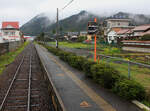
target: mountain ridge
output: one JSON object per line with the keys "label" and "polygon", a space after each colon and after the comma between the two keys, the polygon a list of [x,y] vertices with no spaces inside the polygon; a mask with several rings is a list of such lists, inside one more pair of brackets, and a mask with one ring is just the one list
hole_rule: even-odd
{"label": "mountain ridge", "polygon": [[[59,24],[61,31],[80,31],[87,30],[87,25],[88,21],[94,20],[95,16],[97,19],[97,21],[99,21],[103,22],[105,19],[114,18],[114,19],[119,18],[119,19],[124,18],[131,19],[131,25],[137,25],[150,24],[150,16],[142,14],[134,14],[123,12],[119,12],[108,17],[101,16],[88,12],[84,10],[79,13],[66,18],[59,21]],[[49,19],[49,17],[45,16],[47,15],[43,13],[41,14],[40,14],[35,17],[21,27],[21,31],[27,35],[37,35],[41,33],[42,32],[49,32],[49,33],[53,31],[56,27],[57,26],[54,19]]]}

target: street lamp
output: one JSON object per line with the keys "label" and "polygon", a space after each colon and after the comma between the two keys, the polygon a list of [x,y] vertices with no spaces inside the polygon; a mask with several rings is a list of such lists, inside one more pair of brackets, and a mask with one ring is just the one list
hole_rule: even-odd
{"label": "street lamp", "polygon": [[[56,48],[58,48],[58,41],[59,29],[59,9],[57,7],[57,22],[56,35]],[[63,10],[71,4],[74,0],[71,0],[69,3],[64,6],[61,10]]]}

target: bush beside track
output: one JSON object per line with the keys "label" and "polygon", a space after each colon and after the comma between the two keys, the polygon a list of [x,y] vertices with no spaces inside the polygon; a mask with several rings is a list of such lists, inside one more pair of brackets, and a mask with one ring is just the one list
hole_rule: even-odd
{"label": "bush beside track", "polygon": [[77,56],[76,54],[69,52],[63,51],[63,50],[52,47],[42,44],[40,45],[42,45],[46,48],[52,53],[55,55],[59,56],[60,59],[66,62],[71,66],[79,70],[84,72],[86,76],[92,79],[97,83],[101,85],[101,86],[110,90],[121,97],[127,100],[137,100],[141,101],[145,100],[146,96],[146,92],[143,86],[135,81],[134,80],[130,80],[127,78],[123,76],[113,67],[105,63],[101,63],[99,64],[91,60],[85,58],[81,56]]}

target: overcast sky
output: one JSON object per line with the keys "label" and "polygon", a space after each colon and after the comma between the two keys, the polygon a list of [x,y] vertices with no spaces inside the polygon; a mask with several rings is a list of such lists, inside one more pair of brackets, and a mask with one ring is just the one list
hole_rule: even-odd
{"label": "overcast sky", "polygon": [[[21,25],[25,23],[38,14],[43,12],[47,12],[50,15],[54,17],[56,12],[56,9],[57,7],[61,9],[62,8],[69,2],[72,0],[0,0],[0,23],[3,21],[19,21]],[[90,11],[94,13],[106,15],[117,12],[121,11],[135,13],[141,13],[150,15],[150,0],[74,0],[71,5],[70,5],[64,10],[60,13],[60,17],[63,18],[79,12],[82,10],[85,10]]]}

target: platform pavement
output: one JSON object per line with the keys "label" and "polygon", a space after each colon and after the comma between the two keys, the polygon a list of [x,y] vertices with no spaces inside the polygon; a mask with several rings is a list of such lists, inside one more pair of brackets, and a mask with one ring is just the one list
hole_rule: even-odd
{"label": "platform pavement", "polygon": [[[66,64],[57,57],[47,51],[48,50],[38,45],[36,45],[36,48],[39,55],[42,59],[43,60],[49,74],[50,74],[52,81],[54,84],[62,100],[67,111],[142,111],[139,109],[134,105],[133,104],[126,101],[122,100],[113,94],[112,94],[104,89],[94,84],[89,80],[88,80],[84,77],[83,73],[76,70],[72,68]],[[85,106],[82,106],[82,103],[85,103]]]}

